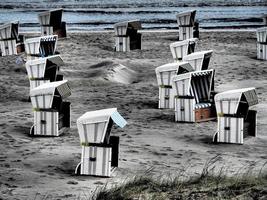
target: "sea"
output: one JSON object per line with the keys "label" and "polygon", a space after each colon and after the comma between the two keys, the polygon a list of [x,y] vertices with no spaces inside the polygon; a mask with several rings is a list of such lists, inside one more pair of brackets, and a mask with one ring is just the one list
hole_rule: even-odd
{"label": "sea", "polygon": [[50,9],[59,8],[64,8],[63,19],[67,24],[68,31],[78,32],[81,31],[95,31],[108,30],[112,29],[114,23],[129,20],[133,20],[137,19],[141,20],[143,29],[177,29],[176,14],[182,11],[191,10],[197,10],[196,18],[200,25],[200,29],[254,29],[262,25],[262,16],[267,13],[267,0],[178,0],[92,0],[0,0],[0,24],[10,21],[16,20],[20,21],[20,32],[38,32],[40,28],[37,16],[39,12],[45,11]]}

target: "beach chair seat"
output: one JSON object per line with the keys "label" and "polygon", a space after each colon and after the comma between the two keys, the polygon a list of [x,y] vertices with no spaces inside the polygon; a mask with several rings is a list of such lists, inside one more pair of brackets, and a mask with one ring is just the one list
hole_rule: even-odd
{"label": "beach chair seat", "polygon": [[210,61],[210,59],[212,55],[213,51],[211,50],[207,50],[209,51],[205,51],[195,52],[188,55],[186,55],[183,57],[183,61],[186,62],[190,63],[190,64],[196,72],[197,71],[204,70],[208,69]]}
{"label": "beach chair seat", "polygon": [[197,71],[189,72],[184,74],[176,75],[172,78],[173,90],[175,94],[174,102],[175,114],[175,121],[180,122],[199,122],[213,120],[217,117],[216,116],[214,104],[211,99],[211,92],[213,87],[214,81],[214,70],[205,70],[201,71]]}
{"label": "beach chair seat", "polygon": [[110,177],[114,167],[118,167],[119,140],[119,137],[110,136],[110,134],[113,123],[116,123],[119,127],[123,128],[127,123],[119,113],[118,113],[116,108],[109,108],[111,109],[106,109],[88,112],[83,115],[77,119],[77,125],[80,138],[80,142],[82,147],[81,162],[77,166],[75,172],[77,174],[99,176]]}
{"label": "beach chair seat", "polygon": [[174,108],[174,93],[172,89],[172,83],[171,81],[173,76],[179,74],[185,73],[193,70],[190,64],[185,62],[179,62],[181,63],[174,62],[176,63],[170,63],[160,66],[155,69],[157,80],[159,88],[159,108],[171,109]]}
{"label": "beach chair seat", "polygon": [[66,37],[66,23],[64,22],[62,22],[62,17],[63,9],[55,9],[51,10],[39,13],[38,16],[39,23],[41,24],[41,34],[42,36],[53,35],[58,35],[59,38],[64,37]]}
{"label": "beach chair seat", "polygon": [[197,39],[196,38],[192,38],[187,40],[176,42],[170,44],[170,48],[172,55],[173,59],[177,62],[181,62],[184,56],[190,54],[194,52],[196,41],[197,43]]}
{"label": "beach chair seat", "polygon": [[139,30],[142,28],[141,23],[139,20],[135,20],[131,21],[121,22],[114,24],[115,38],[115,47],[116,51],[122,51],[124,52],[136,49],[141,49],[141,40],[142,36],[141,33],[138,33],[138,29]]}
{"label": "beach chair seat", "polygon": [[46,83],[39,86],[35,88],[30,91],[30,97],[34,112],[34,124],[31,129],[30,133],[31,135],[54,136],[58,136],[63,133],[66,129],[70,127],[70,102],[62,100],[71,95],[71,92],[67,80],[63,81],[59,81],[50,83]]}
{"label": "beach chair seat", "polygon": [[50,35],[48,36],[43,36],[34,38],[26,39],[25,42],[25,51],[27,55],[27,60],[32,60],[37,59],[41,57],[46,57],[51,56],[56,54],[57,41],[58,37],[57,35]]}
{"label": "beach chair seat", "polygon": [[214,142],[243,144],[245,136],[252,136],[256,137],[257,133],[256,127],[257,115],[257,111],[248,109],[249,107],[257,104],[258,100],[255,88],[244,88],[242,89],[232,90],[216,94],[215,99],[216,108],[218,119],[218,126],[217,131],[214,135],[213,140]]}

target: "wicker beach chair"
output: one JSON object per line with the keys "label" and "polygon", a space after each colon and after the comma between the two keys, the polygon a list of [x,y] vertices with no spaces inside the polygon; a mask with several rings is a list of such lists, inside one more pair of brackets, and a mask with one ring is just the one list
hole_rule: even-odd
{"label": "wicker beach chair", "polygon": [[1,56],[14,55],[16,55],[24,51],[24,37],[23,35],[19,35],[18,29],[19,25],[19,21],[14,21],[1,25],[0,28],[0,50]]}
{"label": "wicker beach chair", "polygon": [[106,109],[88,112],[87,112],[79,118],[77,120],[77,125],[81,144],[82,148],[81,161],[77,166],[75,172],[76,174],[89,175],[97,176],[110,177],[112,172],[118,165],[119,141],[119,137],[110,136],[111,129],[114,122],[120,127],[123,128],[127,123],[123,117],[118,113],[117,108],[109,108],[111,109]]}
{"label": "wicker beach chair", "polygon": [[48,36],[43,36],[34,38],[30,38],[25,40],[25,51],[27,55],[27,60],[32,60],[37,59],[41,57],[47,57],[53,55],[55,55],[56,51],[58,35],[50,35]]}
{"label": "wicker beach chair", "polygon": [[250,106],[258,104],[258,100],[255,88],[244,88],[242,89],[232,90],[220,93],[215,96],[215,100],[216,108],[218,119],[218,127],[213,139],[214,142],[243,144],[244,137],[248,136],[255,136],[255,138],[257,134],[256,125],[256,121],[257,111],[253,110],[250,110]]}
{"label": "wicker beach chair", "polygon": [[198,39],[196,38],[191,38],[193,39],[189,39],[182,41],[175,42],[170,44],[170,48],[172,55],[173,59],[177,62],[181,62],[184,56],[189,54],[193,53],[195,49],[195,45]]}
{"label": "wicker beach chair", "polygon": [[267,27],[262,27],[264,28],[260,28],[256,30],[257,38],[257,58],[263,60],[267,60]]}
{"label": "wicker beach chair", "polygon": [[176,63],[178,62],[174,63],[170,63],[160,66],[155,69],[157,80],[159,88],[159,108],[163,108],[170,109],[174,108],[174,93],[172,87],[172,77],[178,74],[186,73],[194,70],[193,69],[192,66],[188,63],[184,62]]}
{"label": "wicker beach chair", "polygon": [[44,11],[46,12],[39,13],[38,18],[39,22],[41,25],[41,34],[42,36],[51,35],[58,35],[59,38],[64,37],[66,37],[66,23],[64,22],[62,22],[62,17],[63,9],[53,9],[55,10]]}
{"label": "wicker beach chair", "polygon": [[141,49],[141,33],[138,33],[138,30],[142,29],[141,22],[138,20],[135,20],[131,21],[121,22],[114,24],[115,38],[115,47],[116,51],[122,51],[124,52],[136,49]]}
{"label": "wicker beach chair", "polygon": [[30,135],[51,136],[58,136],[63,133],[66,129],[70,127],[70,102],[63,100],[72,94],[67,80],[62,80],[64,81],[59,81],[48,83],[43,84],[35,88],[30,91],[30,97],[34,112],[34,124],[30,131]]}
{"label": "wicker beach chair", "polygon": [[179,75],[174,76],[172,79],[173,89],[175,97],[174,96],[175,110],[175,121],[180,122],[199,122],[212,120],[216,118],[216,115],[214,103],[211,97],[211,93],[214,88],[214,70],[205,70],[201,71],[195,71]]}
{"label": "wicker beach chair", "polygon": [[209,51],[205,51],[195,52],[188,55],[186,55],[183,57],[183,61],[186,62],[190,63],[190,64],[196,72],[197,71],[204,70],[208,69],[211,56],[213,51],[211,50],[207,50]]}
{"label": "wicker beach chair", "polygon": [[63,65],[64,64],[62,59],[59,54],[47,57],[33,60],[30,60],[25,63],[28,76],[30,83],[30,89],[33,89],[44,83],[58,81],[63,80],[63,75],[59,74],[59,67]]}

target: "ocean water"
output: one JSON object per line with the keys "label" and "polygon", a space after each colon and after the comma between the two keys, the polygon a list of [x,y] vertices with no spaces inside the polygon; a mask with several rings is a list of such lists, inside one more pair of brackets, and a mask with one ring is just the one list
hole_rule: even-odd
{"label": "ocean water", "polygon": [[34,31],[39,31],[39,25],[37,17],[38,12],[54,8],[64,7],[63,21],[67,22],[68,31],[77,31],[100,30],[112,29],[114,23],[127,20],[140,19],[144,29],[177,29],[177,24],[175,14],[182,11],[194,9],[197,10],[196,18],[200,24],[200,28],[206,29],[223,28],[244,28],[249,29],[259,27],[262,23],[262,15],[267,13],[267,0],[227,0],[229,1],[216,0],[141,0],[132,1],[128,0],[89,0],[27,0],[0,0],[0,24],[12,20],[19,20],[21,25],[21,32]]}

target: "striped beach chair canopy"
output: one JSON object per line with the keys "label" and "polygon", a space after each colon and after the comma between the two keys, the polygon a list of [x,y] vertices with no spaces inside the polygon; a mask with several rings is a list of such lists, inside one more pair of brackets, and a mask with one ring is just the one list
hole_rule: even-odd
{"label": "striped beach chair canopy", "polygon": [[32,105],[34,109],[49,109],[54,108],[55,104],[56,104],[63,99],[66,98],[71,95],[71,91],[67,80],[62,80],[64,81],[59,81],[47,83],[45,83],[35,88],[30,91],[30,94]]}
{"label": "striped beach chair canopy", "polygon": [[26,54],[39,57],[45,57],[56,54],[55,53],[57,44],[58,36],[56,35],[47,35],[49,36],[44,36],[40,37],[30,38],[25,40],[25,50]]}
{"label": "striped beach chair canopy", "polygon": [[183,61],[186,62],[190,63],[192,67],[193,67],[195,71],[205,70],[208,69],[210,58],[211,57],[213,52],[212,50],[207,50],[209,51],[201,51],[192,53],[183,57]]}
{"label": "striped beach chair canopy", "polygon": [[246,114],[248,111],[249,107],[258,104],[258,99],[256,91],[256,89],[252,87],[253,88],[245,88],[233,90],[226,91],[215,95],[215,104],[217,112],[218,115],[223,114],[235,115],[239,115]]}
{"label": "striped beach chair canopy", "polygon": [[42,26],[47,26],[60,27],[61,25],[63,9],[61,8],[57,9],[55,9],[47,11],[42,12],[38,14],[38,18],[39,22]]}
{"label": "striped beach chair canopy", "polygon": [[193,96],[196,102],[196,104],[210,102],[210,95],[212,90],[213,84],[214,74],[214,70],[212,69],[210,70],[196,71],[178,75],[174,76],[172,80],[174,91],[176,96]]}
{"label": "striped beach chair canopy", "polygon": [[[59,69],[58,67],[63,65],[64,63],[60,55],[54,55],[52,56],[46,57],[33,60],[28,60],[25,65],[26,65],[26,69],[27,71],[28,77],[30,80],[33,79],[44,78],[46,74],[46,71],[50,68],[58,65],[57,70]],[[55,73],[54,75],[56,75]]]}
{"label": "striped beach chair canopy", "polygon": [[130,30],[134,30],[136,31],[142,29],[142,26],[140,20],[133,20],[129,21],[121,22],[114,24],[115,35],[118,36],[127,36],[129,31]]}
{"label": "striped beach chair canopy", "polygon": [[127,123],[125,119],[121,116],[117,110],[117,108],[108,108],[110,109],[105,109],[87,112],[77,119],[77,125],[81,143],[82,145],[86,145],[92,143],[104,143],[109,136],[112,126],[113,122],[117,124],[119,127],[123,128]]}
{"label": "striped beach chair canopy", "polygon": [[185,62],[175,63],[177,62],[173,63],[170,63],[160,66],[155,69],[157,80],[159,86],[170,86],[172,85],[171,80],[173,76],[179,74],[187,72],[193,71],[193,70],[192,66],[189,63]]}
{"label": "striped beach chair canopy", "polygon": [[195,21],[196,10],[191,10],[187,11],[181,12],[177,14],[176,13],[176,17],[178,25],[179,26],[193,26]]}
{"label": "striped beach chair canopy", "polygon": [[267,27],[264,27],[256,29],[257,38],[257,42],[261,43],[265,43],[267,46]]}
{"label": "striped beach chair canopy", "polygon": [[187,55],[194,52],[195,46],[195,45],[198,40],[197,38],[191,38],[186,40],[175,42],[170,44],[170,49],[174,60],[177,61],[181,61],[185,55]]}
{"label": "striped beach chair canopy", "polygon": [[18,39],[18,33],[19,21],[11,21],[13,22],[6,23],[0,26],[0,40],[13,39],[19,40]]}

